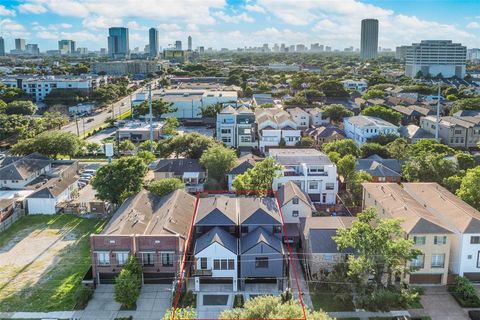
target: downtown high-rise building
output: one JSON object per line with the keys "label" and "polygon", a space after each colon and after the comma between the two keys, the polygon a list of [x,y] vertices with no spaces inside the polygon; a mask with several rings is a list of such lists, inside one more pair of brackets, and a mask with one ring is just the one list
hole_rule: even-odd
{"label": "downtown high-rise building", "polygon": [[190,36],[188,36],[188,50],[191,51],[192,51],[192,37]]}
{"label": "downtown high-rise building", "polygon": [[148,46],[149,52],[149,56],[153,58],[157,57],[159,53],[159,33],[158,29],[152,27],[152,28],[149,29],[149,48]]}
{"label": "downtown high-rise building", "polygon": [[18,38],[16,39],[15,40],[15,50],[18,51],[25,51],[26,41],[25,39]]}
{"label": "downtown high-rise building", "polygon": [[128,58],[129,54],[129,32],[128,28],[122,27],[109,27],[108,46],[108,53],[111,58],[116,59],[121,59]]}
{"label": "downtown high-rise building", "polygon": [[71,40],[61,40],[59,41],[58,42],[58,50],[59,50],[61,54],[71,54],[75,53],[76,50],[75,45],[75,41]]}
{"label": "downtown high-rise building", "polygon": [[180,40],[176,40],[178,41],[175,41],[175,49],[178,50],[182,50],[182,42]]}
{"label": "downtown high-rise building", "polygon": [[0,37],[0,56],[4,56],[6,55],[5,52],[5,45],[4,38],[2,37]]}
{"label": "downtown high-rise building", "polygon": [[379,27],[377,19],[365,19],[361,21],[361,35],[360,52],[360,56],[362,60],[376,59],[378,55],[378,35]]}

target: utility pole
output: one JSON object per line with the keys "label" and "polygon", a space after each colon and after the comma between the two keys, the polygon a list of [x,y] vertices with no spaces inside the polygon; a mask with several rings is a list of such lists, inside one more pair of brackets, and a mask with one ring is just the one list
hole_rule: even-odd
{"label": "utility pole", "polygon": [[153,154],[154,153],[153,142],[153,121],[152,102],[152,88],[151,83],[148,85],[149,91],[148,103],[149,105],[150,131],[150,150]]}
{"label": "utility pole", "polygon": [[436,118],[435,137],[437,141],[439,138],[439,133],[440,115],[440,97],[441,87],[441,83],[439,80],[438,85],[438,90],[437,103]]}
{"label": "utility pole", "polygon": [[76,112],[75,114],[75,119],[76,125],[77,135],[79,138],[79,133],[78,118]]}
{"label": "utility pole", "polygon": [[83,129],[83,136],[84,140],[86,138],[85,123],[85,116],[82,117]]}

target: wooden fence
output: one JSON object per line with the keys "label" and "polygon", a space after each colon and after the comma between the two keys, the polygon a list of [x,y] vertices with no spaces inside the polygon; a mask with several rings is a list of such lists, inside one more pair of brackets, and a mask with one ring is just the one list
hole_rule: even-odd
{"label": "wooden fence", "polygon": [[0,233],[1,233],[8,229],[11,225],[18,220],[23,216],[24,216],[24,210],[17,210],[19,209],[15,210],[14,211],[11,216],[10,216],[0,223]]}

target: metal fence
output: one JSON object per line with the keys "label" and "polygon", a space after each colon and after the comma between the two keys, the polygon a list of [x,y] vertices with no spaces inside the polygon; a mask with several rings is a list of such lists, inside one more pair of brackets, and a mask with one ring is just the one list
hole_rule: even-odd
{"label": "metal fence", "polygon": [[14,211],[11,216],[10,216],[1,222],[0,223],[0,233],[4,232],[6,230],[24,215],[24,210],[18,210],[18,209]]}

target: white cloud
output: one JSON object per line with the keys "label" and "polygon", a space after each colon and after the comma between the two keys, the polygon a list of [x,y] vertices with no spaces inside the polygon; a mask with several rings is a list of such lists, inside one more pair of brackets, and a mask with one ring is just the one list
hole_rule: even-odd
{"label": "white cloud", "polygon": [[108,29],[109,27],[116,26],[122,26],[123,24],[123,20],[119,18],[107,18],[103,16],[90,16],[83,19],[82,24],[84,28],[96,30],[103,29]]}
{"label": "white cloud", "polygon": [[126,26],[130,29],[132,30],[147,31],[149,28],[145,26],[140,25],[137,21],[129,21]]}
{"label": "white cloud", "polygon": [[248,11],[260,13],[265,13],[265,9],[262,7],[258,5],[253,5],[247,4],[246,6],[245,4],[245,9]]}
{"label": "white cloud", "polygon": [[27,3],[28,4],[23,4],[19,6],[19,8],[20,12],[25,13],[41,14],[47,12],[47,9],[43,6],[41,4],[37,4]]}
{"label": "white cloud", "polygon": [[471,22],[469,23],[468,23],[466,27],[469,29],[480,29],[480,23],[476,22]]}
{"label": "white cloud", "polygon": [[252,23],[255,21],[252,17],[248,16],[245,12],[240,14],[231,16],[222,11],[218,11],[213,13],[213,17],[214,16],[227,23],[238,23],[243,22]]}
{"label": "white cloud", "polygon": [[15,10],[9,9],[8,10],[5,6],[1,5],[0,6],[0,16],[15,16],[16,14]]}
{"label": "white cloud", "polygon": [[15,37],[28,38],[30,34],[25,27],[21,24],[11,19],[6,18],[8,19],[1,19],[0,22],[0,30],[2,30],[2,36],[6,37],[15,38]]}

